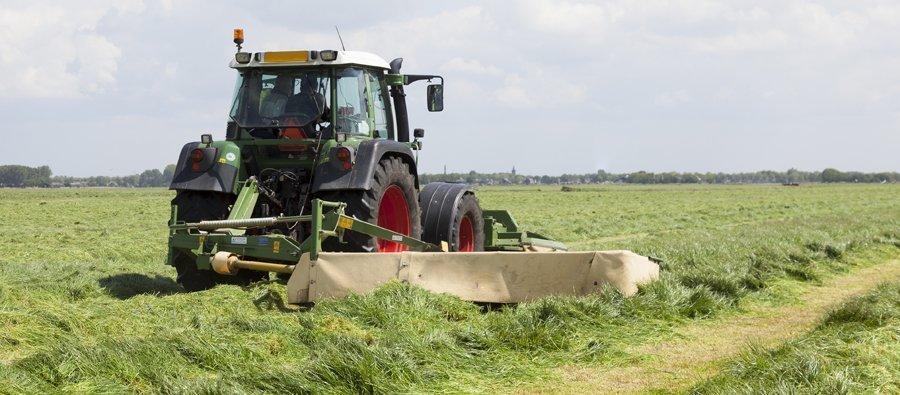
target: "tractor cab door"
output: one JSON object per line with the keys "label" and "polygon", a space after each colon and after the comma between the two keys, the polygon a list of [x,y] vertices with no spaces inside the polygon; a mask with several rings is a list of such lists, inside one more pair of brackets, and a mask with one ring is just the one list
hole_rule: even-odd
{"label": "tractor cab door", "polygon": [[393,128],[388,90],[383,71],[353,68],[339,69],[337,75],[335,108],[337,121],[336,126],[336,131],[353,135],[384,139],[393,139]]}
{"label": "tractor cab door", "polygon": [[394,137],[388,87],[384,77],[384,73],[380,71],[376,72],[371,71],[367,71],[367,86],[369,94],[370,114],[372,114],[373,128],[373,138],[393,139]]}

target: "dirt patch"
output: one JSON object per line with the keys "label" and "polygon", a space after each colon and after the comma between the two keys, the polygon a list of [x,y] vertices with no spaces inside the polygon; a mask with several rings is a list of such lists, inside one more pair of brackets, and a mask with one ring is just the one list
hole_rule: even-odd
{"label": "dirt patch", "polygon": [[537,390],[542,392],[591,393],[650,391],[652,390],[678,391],[715,374],[721,369],[722,363],[734,357],[750,343],[770,348],[810,330],[831,307],[845,299],[866,292],[882,282],[900,280],[900,260],[892,260],[880,264],[852,271],[848,274],[830,279],[820,286],[812,286],[802,292],[798,302],[787,306],[769,307],[751,307],[744,313],[719,320],[712,320],[684,326],[678,329],[674,340],[639,344],[628,350],[629,354],[639,357],[637,364],[623,367],[599,368],[567,367],[559,368],[563,383],[559,387],[549,386]]}

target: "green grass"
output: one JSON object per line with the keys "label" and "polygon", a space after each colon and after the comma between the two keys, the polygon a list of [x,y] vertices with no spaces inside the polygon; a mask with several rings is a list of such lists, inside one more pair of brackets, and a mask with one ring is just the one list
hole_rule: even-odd
{"label": "green grass", "polygon": [[725,372],[695,387],[693,393],[825,393],[832,394],[855,393],[900,393],[900,283],[883,284],[866,295],[849,300],[828,314],[814,331],[771,351],[755,347],[730,364]]}
{"label": "green grass", "polygon": [[850,268],[853,255],[885,259],[900,255],[900,185],[831,185],[787,188],[776,186],[597,186],[564,193],[555,188],[488,188],[478,192],[485,208],[509,208],[522,224],[583,249],[630,249],[665,259],[661,280],[643,288],[635,298],[624,299],[612,291],[580,298],[551,297],[514,307],[490,310],[446,296],[432,294],[399,284],[390,284],[369,295],[327,301],[306,312],[284,309],[284,285],[274,282],[249,287],[223,286],[200,293],[184,294],[174,282],[174,270],[164,265],[169,190],[0,190],[0,366],[0,391],[40,393],[50,391],[107,392],[135,391],[148,392],[494,392],[541,381],[558,380],[557,366],[619,366],[639,358],[624,351],[627,344],[670,335],[673,327],[738,309],[747,296],[765,294],[772,284],[813,282]]}

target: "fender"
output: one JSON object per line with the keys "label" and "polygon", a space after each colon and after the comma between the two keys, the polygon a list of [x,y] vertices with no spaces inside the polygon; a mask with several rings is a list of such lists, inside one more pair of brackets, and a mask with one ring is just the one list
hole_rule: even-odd
{"label": "fender", "polygon": [[[176,190],[211,191],[227,193],[237,193],[236,189],[241,186],[235,184],[241,161],[240,149],[231,141],[215,141],[207,147],[199,142],[194,142],[183,145],[169,189]],[[200,164],[201,171],[197,172],[192,170],[191,152],[198,147],[204,150],[205,154],[204,160]]]}
{"label": "fender", "polygon": [[393,155],[399,157],[409,164],[411,172],[415,178],[415,187],[419,189],[419,182],[416,164],[412,150],[408,144],[390,140],[377,139],[361,142],[356,150],[356,160],[351,170],[347,171],[335,166],[332,160],[318,165],[315,170],[312,188],[313,193],[325,191],[346,190],[369,190],[373,181],[375,168],[380,160],[386,155]]}
{"label": "fender", "polygon": [[421,210],[422,240],[428,242],[439,245],[441,241],[449,241],[454,219],[457,214],[460,199],[467,194],[475,194],[470,185],[459,183],[431,182],[423,187],[419,195],[419,202]]}

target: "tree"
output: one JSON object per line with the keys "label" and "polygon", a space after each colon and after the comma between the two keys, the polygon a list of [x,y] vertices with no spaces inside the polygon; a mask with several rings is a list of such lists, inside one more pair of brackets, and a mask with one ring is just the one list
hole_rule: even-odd
{"label": "tree", "polygon": [[837,182],[841,182],[845,181],[845,177],[843,173],[835,169],[831,168],[826,168],[822,173],[822,182],[830,183]]}
{"label": "tree", "polygon": [[23,184],[26,177],[24,166],[12,165],[8,165],[0,167],[0,186],[11,187],[21,187]]}
{"label": "tree", "polygon": [[172,179],[174,178],[174,174],[176,167],[174,164],[168,164],[164,169],[162,173],[163,177],[164,185],[162,186],[166,186],[171,183]]}
{"label": "tree", "polygon": [[146,170],[140,174],[138,179],[137,186],[142,187],[157,187],[162,186],[164,182],[163,175],[158,169],[152,169],[150,170]]}
{"label": "tree", "polygon": [[11,187],[50,187],[52,172],[49,166],[42,166],[34,168],[18,165],[6,165],[0,167],[0,186]]}

